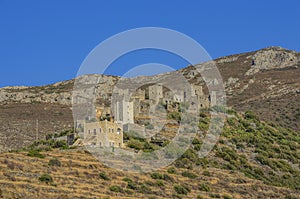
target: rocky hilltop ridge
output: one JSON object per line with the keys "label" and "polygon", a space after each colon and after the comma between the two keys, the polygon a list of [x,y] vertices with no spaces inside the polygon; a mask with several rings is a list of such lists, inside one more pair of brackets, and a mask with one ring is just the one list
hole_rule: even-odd
{"label": "rocky hilltop ridge", "polygon": [[66,105],[70,105],[71,99],[71,95],[72,87],[74,80],[70,80],[66,81],[60,82],[50,85],[32,87],[34,86],[10,86],[2,88],[0,88],[0,103],[10,102],[29,103],[57,103]]}
{"label": "rocky hilltop ridge", "polygon": [[[219,58],[215,60],[216,65],[222,67],[222,65],[234,64],[234,63],[242,61],[242,63],[247,69],[244,74],[238,74],[244,76],[252,76],[261,71],[276,69],[283,69],[289,67],[293,67],[297,68],[300,64],[300,53],[280,47],[269,47],[257,51],[227,56]],[[0,88],[0,103],[16,102],[23,103],[51,103],[67,105],[72,105],[72,92],[75,79],[59,82],[50,85],[33,87],[29,86],[12,86]],[[147,76],[132,78],[136,81],[146,81],[158,79],[158,77],[171,75],[175,73],[184,73],[188,67],[177,71],[151,76]],[[230,86],[236,83],[240,80],[234,76],[237,74],[231,74],[231,76],[227,78],[227,74],[222,74],[225,86],[230,90],[234,89]],[[102,81],[98,83],[99,87],[106,87],[106,82],[115,82],[120,77],[112,76],[100,75]],[[188,79],[193,79],[195,75],[191,75],[191,73],[188,73],[184,76]],[[194,66],[198,68],[201,68],[203,64]],[[252,79],[251,78],[250,83],[256,80]],[[251,66],[248,70],[246,66]],[[86,77],[91,77],[91,74]]]}

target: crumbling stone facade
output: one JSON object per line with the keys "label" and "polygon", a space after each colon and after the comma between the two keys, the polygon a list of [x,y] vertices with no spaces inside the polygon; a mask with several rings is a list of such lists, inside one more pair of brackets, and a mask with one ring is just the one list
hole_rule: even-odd
{"label": "crumbling stone facade", "polygon": [[153,101],[158,102],[162,97],[163,99],[163,86],[158,84],[153,85],[149,86],[149,99],[151,100],[155,100]]}
{"label": "crumbling stone facade", "polygon": [[116,122],[120,123],[121,124],[125,124],[129,123],[133,124],[134,122],[134,105],[133,101],[128,101],[122,100],[124,101],[120,101],[116,102],[114,109],[115,109],[114,111],[115,115],[114,115]]}
{"label": "crumbling stone facade", "polygon": [[100,120],[106,119],[106,117],[111,115],[111,111],[110,107],[96,107],[96,117],[99,121]]}
{"label": "crumbling stone facade", "polygon": [[215,106],[217,103],[217,96],[216,91],[211,91],[211,94],[209,98],[210,100],[210,104],[211,106]]}
{"label": "crumbling stone facade", "polygon": [[114,122],[105,120],[103,121],[91,122],[87,122],[83,125],[85,126],[84,131],[84,141],[85,145],[93,145],[99,147],[123,147],[123,131],[120,125]]}
{"label": "crumbling stone facade", "polygon": [[142,101],[143,100],[145,100],[145,90],[139,88],[139,90],[138,88],[134,94],[133,94],[132,98],[138,99]]}
{"label": "crumbling stone facade", "polygon": [[193,98],[196,103],[198,104],[198,108],[202,108],[209,107],[209,100],[206,95],[205,97],[203,90],[203,87],[199,85],[191,85],[191,93],[192,91],[191,95],[192,97],[196,97],[196,101],[195,98]]}

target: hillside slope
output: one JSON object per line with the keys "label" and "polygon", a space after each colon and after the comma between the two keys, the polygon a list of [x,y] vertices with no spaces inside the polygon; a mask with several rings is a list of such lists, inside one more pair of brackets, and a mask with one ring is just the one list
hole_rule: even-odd
{"label": "hillside slope", "polygon": [[[251,110],[257,113],[260,118],[267,121],[271,121],[300,132],[300,102],[299,98],[300,92],[300,80],[299,53],[278,47],[271,47],[256,51],[223,57],[215,60],[215,62],[221,74],[226,88],[227,102],[228,106],[240,111]],[[73,123],[72,113],[71,109],[74,80],[71,80],[50,85],[35,87],[8,87],[0,89],[0,124],[0,136],[6,139],[0,139],[0,151],[6,151],[13,148],[25,146],[36,139],[36,120],[39,120],[39,138],[43,138],[48,132],[59,132],[72,127]],[[103,96],[108,97],[120,77],[101,75],[97,75],[100,80],[97,86],[98,97],[98,101],[103,101]],[[208,94],[203,80],[200,74],[194,74],[195,68],[202,68],[202,63],[194,67],[192,66],[173,72],[164,75],[166,79],[174,73],[178,73],[183,75],[191,82],[203,84],[205,93]],[[136,78],[136,81],[147,81],[155,78],[158,76],[150,77]],[[92,78],[96,76],[91,75],[86,78]]]}
{"label": "hillside slope", "polygon": [[225,83],[228,105],[239,111],[251,110],[256,112],[261,119],[275,122],[300,132],[300,101],[298,100],[300,96],[300,53],[277,47],[270,47],[258,51],[221,58],[216,60],[219,69]]}
{"label": "hillside slope", "polygon": [[[54,149],[37,153],[31,152],[41,150],[41,145],[33,145],[30,150],[0,154],[0,197],[7,198],[125,198],[245,198],[299,198],[300,192],[300,174],[299,165],[300,137],[297,133],[272,124],[270,125],[260,121],[253,113],[238,114],[231,111],[225,126],[225,131],[221,136],[218,143],[207,158],[198,158],[197,153],[201,145],[201,138],[194,139],[192,146],[183,156],[168,167],[152,173],[131,173],[115,170],[107,167],[102,164],[82,148],[64,150],[60,149]],[[208,114],[204,112],[202,116],[202,128],[206,129]]]}

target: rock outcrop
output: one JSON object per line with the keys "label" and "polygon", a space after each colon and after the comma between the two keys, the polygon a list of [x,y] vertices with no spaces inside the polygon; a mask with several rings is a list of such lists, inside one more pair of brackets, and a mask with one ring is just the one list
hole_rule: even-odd
{"label": "rock outcrop", "polygon": [[262,70],[274,69],[283,68],[294,66],[296,66],[299,62],[300,61],[298,55],[297,57],[298,52],[288,50],[280,47],[270,47],[258,51],[251,57],[252,59],[252,65],[251,69],[247,71],[246,75],[252,75]]}

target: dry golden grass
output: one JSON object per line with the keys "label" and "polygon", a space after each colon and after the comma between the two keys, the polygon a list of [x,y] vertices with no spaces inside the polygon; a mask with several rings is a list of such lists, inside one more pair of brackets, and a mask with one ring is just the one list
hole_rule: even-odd
{"label": "dry golden grass", "polygon": [[[108,198],[112,199],[133,198],[171,198],[179,196],[183,198],[197,198],[198,195],[204,198],[231,196],[231,198],[255,198],[259,196],[282,198],[291,192],[287,189],[274,187],[265,185],[259,181],[247,178],[243,174],[220,169],[213,168],[209,169],[210,176],[202,175],[203,169],[198,167],[191,170],[198,176],[194,179],[184,177],[180,174],[187,169],[176,169],[176,174],[170,174],[166,173],[167,167],[157,172],[167,174],[173,178],[173,182],[161,180],[164,185],[154,185],[160,180],[152,179],[150,174],[127,173],[108,168],[100,163],[92,156],[81,149],[65,150],[55,150],[48,152],[42,152],[46,156],[44,159],[28,157],[26,152],[12,153],[4,153],[0,155],[0,196],[3,198]],[[129,178],[140,187],[144,185],[152,190],[148,193],[127,188],[127,182],[123,181],[125,177]],[[190,188],[191,192],[187,195],[177,195],[173,187],[176,184],[184,184]],[[47,183],[39,181],[40,174],[49,174],[53,179],[52,183]],[[57,158],[61,162],[61,166],[48,166],[49,159]],[[114,185],[120,186],[124,192],[119,193],[113,192],[108,189]],[[210,191],[206,192],[199,189],[201,184],[205,184],[210,187]],[[100,172],[104,172],[110,179],[104,180],[98,176]]]}

